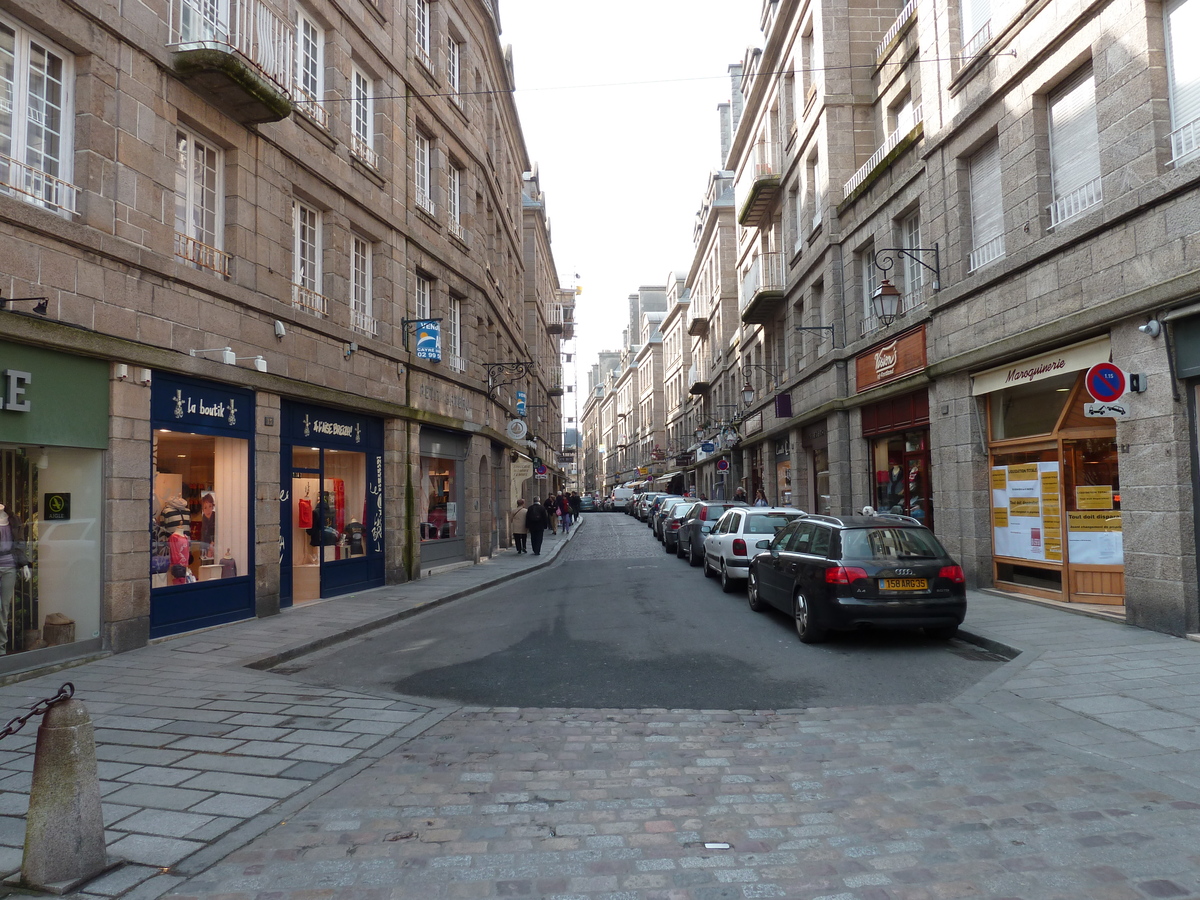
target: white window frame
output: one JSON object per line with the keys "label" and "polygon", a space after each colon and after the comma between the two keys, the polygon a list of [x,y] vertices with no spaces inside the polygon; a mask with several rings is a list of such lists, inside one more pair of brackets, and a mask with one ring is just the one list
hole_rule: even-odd
{"label": "white window frame", "polygon": [[465,231],[462,224],[462,182],[463,170],[452,163],[447,168],[447,188],[446,192],[448,225],[448,229],[451,235],[461,241],[465,240]]}
{"label": "white window frame", "polygon": [[79,189],[71,183],[73,172],[73,111],[74,58],[61,48],[6,17],[0,16],[0,27],[12,34],[14,52],[11,58],[0,57],[0,72],[11,65],[14,74],[11,83],[0,75],[0,102],[11,109],[10,130],[0,132],[0,191],[12,194],[25,201],[59,213],[76,214]]}
{"label": "white window frame", "polygon": [[1102,202],[1102,194],[1094,76],[1090,65],[1072,76],[1049,96],[1048,103],[1051,173],[1053,200],[1049,207],[1051,227],[1056,227]]}
{"label": "white window frame", "polygon": [[449,90],[450,99],[458,106],[462,107],[461,82],[461,73],[463,44],[452,35],[448,33],[446,49],[446,80]]}
{"label": "white window frame", "polygon": [[321,292],[323,284],[322,259],[322,217],[320,211],[306,204],[296,201],[293,205],[294,242],[293,247],[293,305],[300,310],[322,316],[327,314],[327,300]]}
{"label": "white window frame", "polygon": [[465,371],[465,361],[462,355],[461,315],[461,299],[455,296],[449,296],[448,301],[445,327],[446,345],[450,368],[455,371]]}
{"label": "white window frame", "polygon": [[228,277],[230,255],[223,251],[224,228],[223,151],[185,129],[177,127],[175,189],[175,256],[196,268],[206,269],[224,277]]}
{"label": "white window frame", "polygon": [[875,251],[873,242],[864,246],[858,253],[860,269],[860,281],[862,290],[863,313],[862,318],[864,334],[879,327],[881,324],[872,307],[872,298],[880,283],[880,272],[875,263]]}
{"label": "white window frame", "polygon": [[809,159],[808,168],[808,174],[810,182],[809,189],[809,194],[811,198],[811,229],[815,229],[822,224],[825,202],[824,177],[819,151],[814,151]]}
{"label": "white window frame", "polygon": [[991,20],[993,14],[991,0],[961,0],[960,8],[961,18],[961,38],[962,54],[964,63],[975,55],[991,38]]}
{"label": "white window frame", "polygon": [[418,131],[414,138],[414,172],[415,202],[418,207],[430,215],[436,215],[436,206],[432,197],[432,181],[433,169],[432,165],[433,143],[430,138]]}
{"label": "white window frame", "polygon": [[419,61],[429,70],[433,69],[431,54],[432,47],[431,38],[431,17],[430,0],[414,0],[414,51]]}
{"label": "white window frame", "polygon": [[912,255],[901,254],[903,265],[902,273],[903,281],[903,312],[907,312],[923,302],[924,284],[924,267],[919,260],[921,243],[920,216],[918,211],[914,211],[899,222],[900,246],[912,252]]}
{"label": "white window frame", "polygon": [[414,319],[429,319],[431,315],[432,280],[418,273],[415,277],[414,294]]}
{"label": "white window frame", "polygon": [[378,334],[378,326],[373,314],[373,245],[369,240],[353,233],[351,244],[351,291],[350,300],[351,326],[354,330],[372,336]]}
{"label": "white window frame", "polygon": [[1200,56],[1194,48],[1195,37],[1200,31],[1200,0],[1168,0],[1163,11],[1166,39],[1169,94],[1171,110],[1171,145],[1172,163],[1177,166],[1200,158]]}
{"label": "white window frame", "polygon": [[328,113],[324,105],[324,52],[325,38],[324,29],[310,16],[302,10],[298,10],[296,23],[295,76],[294,92],[297,108],[324,129],[329,127]]}
{"label": "white window frame", "polygon": [[352,138],[351,149],[355,156],[373,168],[378,168],[378,156],[374,148],[375,141],[374,116],[374,81],[369,75],[357,66],[351,66],[351,100]]}
{"label": "white window frame", "polygon": [[971,249],[968,259],[968,271],[973,272],[1005,256],[1002,182],[998,141],[993,139],[989,144],[975,153],[968,161],[968,185],[971,232]]}

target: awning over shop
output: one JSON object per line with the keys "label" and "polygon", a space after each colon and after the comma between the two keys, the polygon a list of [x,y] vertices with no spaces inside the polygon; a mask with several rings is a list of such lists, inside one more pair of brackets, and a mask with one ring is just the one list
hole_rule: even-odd
{"label": "awning over shop", "polygon": [[673,479],[677,476],[681,475],[683,473],[676,471],[659,476],[654,479],[655,483],[661,482],[665,484],[669,483]]}

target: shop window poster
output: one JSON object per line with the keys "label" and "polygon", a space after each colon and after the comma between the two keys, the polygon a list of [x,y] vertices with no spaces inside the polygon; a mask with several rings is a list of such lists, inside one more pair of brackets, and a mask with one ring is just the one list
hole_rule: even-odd
{"label": "shop window poster", "polygon": [[1059,486],[1059,464],[1055,462],[1035,462],[992,468],[991,476],[994,545],[997,556],[1036,561],[1062,562],[1063,556]]}

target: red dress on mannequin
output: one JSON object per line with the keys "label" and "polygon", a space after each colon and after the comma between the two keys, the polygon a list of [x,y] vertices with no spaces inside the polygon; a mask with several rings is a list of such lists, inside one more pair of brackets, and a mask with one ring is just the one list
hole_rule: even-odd
{"label": "red dress on mannequin", "polygon": [[[168,543],[170,562],[172,568],[177,565],[182,566],[186,569],[190,561],[190,541],[185,531],[176,531],[169,536]],[[172,573],[169,578],[169,584],[182,584],[187,583],[186,572],[183,576],[177,577]]]}

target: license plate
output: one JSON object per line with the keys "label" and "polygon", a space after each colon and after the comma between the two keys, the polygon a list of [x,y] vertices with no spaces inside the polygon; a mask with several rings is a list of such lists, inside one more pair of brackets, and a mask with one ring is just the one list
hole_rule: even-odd
{"label": "license plate", "polygon": [[884,590],[901,591],[905,591],[924,590],[928,589],[928,580],[923,578],[884,578],[882,586]]}

